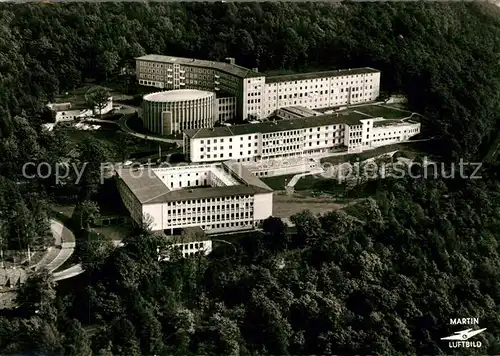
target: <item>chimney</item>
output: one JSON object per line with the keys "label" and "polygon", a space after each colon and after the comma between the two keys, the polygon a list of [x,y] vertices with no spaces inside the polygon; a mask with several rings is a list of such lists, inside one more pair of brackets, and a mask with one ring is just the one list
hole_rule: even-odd
{"label": "chimney", "polygon": [[255,72],[258,72],[258,67],[255,67],[251,69]]}
{"label": "chimney", "polygon": [[231,57],[228,57],[224,59],[228,62],[227,63],[234,65],[235,65],[235,58]]}

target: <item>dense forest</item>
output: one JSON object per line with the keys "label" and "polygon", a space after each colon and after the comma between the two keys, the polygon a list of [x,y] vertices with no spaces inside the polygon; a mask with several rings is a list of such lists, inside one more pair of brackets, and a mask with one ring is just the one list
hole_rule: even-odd
{"label": "dense forest", "polygon": [[97,239],[88,243],[84,265],[89,273],[66,285],[64,293],[57,294],[46,275],[37,275],[24,287],[19,300],[31,316],[0,319],[0,349],[7,354],[37,350],[42,354],[89,355],[91,350],[98,355],[188,355],[383,354],[449,354],[455,351],[439,338],[458,331],[448,325],[450,318],[471,316],[480,318],[480,325],[488,330],[478,338],[483,344],[480,354],[499,354],[500,250],[498,245],[500,198],[500,182],[431,179],[417,181],[410,179],[380,182],[378,196],[362,201],[345,213],[336,211],[317,217],[307,212],[292,217],[298,231],[288,235],[280,219],[270,218],[264,225],[265,234],[252,236],[243,242],[237,253],[225,258],[220,256],[176,258],[169,262],[159,262],[156,250],[166,242],[146,232],[131,234],[123,248],[113,250],[107,242]]}
{"label": "dense forest", "polygon": [[[297,230],[291,234],[279,219],[271,218],[264,223],[264,233],[245,238],[236,253],[173,259],[169,263],[157,260],[157,249],[166,243],[147,231],[132,231],[123,248],[113,249],[108,241],[91,234],[77,244],[86,272],[79,278],[54,285],[43,271],[28,280],[18,296],[19,310],[0,312],[0,354],[86,355],[174,355],[377,354],[392,355],[469,353],[500,354],[500,244],[500,189],[497,165],[483,168],[482,179],[389,179],[376,182],[375,195],[344,210],[317,216],[305,211],[293,217]],[[441,3],[312,3],[144,3],[0,4],[0,232],[2,247],[22,249],[31,244],[43,244],[54,186],[53,178],[24,180],[21,173],[25,162],[57,163],[68,154],[67,139],[59,132],[45,132],[40,129],[41,107],[56,94],[78,87],[87,80],[105,81],[134,66],[133,58],[147,52],[223,60],[227,56],[248,67],[258,66],[260,71],[289,70],[297,71],[371,66],[382,70],[383,90],[408,94],[410,107],[426,115],[425,128],[441,137],[442,159],[480,159],[497,132],[500,85],[500,16],[486,4]],[[107,154],[95,141],[87,140],[78,147],[77,162],[91,162],[76,193],[81,208],[99,188],[98,167]],[[478,317],[486,332],[477,337],[484,344],[480,350],[452,350],[440,338],[458,331],[448,325],[450,317]]]}

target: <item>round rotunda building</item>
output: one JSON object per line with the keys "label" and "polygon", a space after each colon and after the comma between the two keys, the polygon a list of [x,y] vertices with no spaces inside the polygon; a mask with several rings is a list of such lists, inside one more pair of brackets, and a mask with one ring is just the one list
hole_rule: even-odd
{"label": "round rotunda building", "polygon": [[182,89],[178,90],[166,91],[148,94],[143,97],[143,123],[145,128],[154,133],[162,135],[180,134],[187,129],[196,129],[200,128],[213,127],[217,119],[217,115],[216,94],[212,92],[190,89]]}

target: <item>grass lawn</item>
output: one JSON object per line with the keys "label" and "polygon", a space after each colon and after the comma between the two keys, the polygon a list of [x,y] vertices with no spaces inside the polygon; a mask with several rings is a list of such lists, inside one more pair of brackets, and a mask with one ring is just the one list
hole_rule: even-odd
{"label": "grass lawn", "polygon": [[412,112],[406,111],[405,112],[387,106],[377,105],[367,105],[365,106],[355,107],[351,109],[370,115],[374,117],[382,117],[386,119],[401,119],[410,116]]}
{"label": "grass lawn", "polygon": [[337,180],[322,177],[318,175],[309,175],[299,179],[294,189],[297,191],[303,191],[307,190],[319,192],[336,195],[343,195],[345,192],[345,187],[343,184],[339,184]]}
{"label": "grass lawn", "polygon": [[269,177],[261,178],[261,180],[271,188],[274,190],[285,190],[286,184],[297,174],[287,174],[289,175],[284,175]]}
{"label": "grass lawn", "polygon": [[[178,152],[178,150],[174,144],[163,142],[158,142],[140,139],[129,135],[119,133],[120,131],[117,126],[110,124],[103,124],[99,130],[91,131],[78,130],[72,127],[63,127],[59,129],[67,134],[71,142],[75,145],[82,142],[88,137],[92,137],[101,142],[103,146],[108,148],[111,153],[111,159],[119,161],[122,161],[122,149],[123,145],[127,146],[127,153],[132,158],[138,158],[158,154],[160,146],[163,154],[166,154],[174,152]],[[126,135],[126,142],[124,142],[124,135]]]}

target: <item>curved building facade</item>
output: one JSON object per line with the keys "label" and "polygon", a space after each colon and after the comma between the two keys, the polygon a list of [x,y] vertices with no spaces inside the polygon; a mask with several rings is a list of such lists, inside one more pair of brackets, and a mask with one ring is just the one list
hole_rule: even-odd
{"label": "curved building facade", "polygon": [[188,129],[193,129],[213,127],[217,119],[217,107],[216,94],[212,92],[190,89],[175,90],[159,92],[148,94],[143,97],[143,123],[145,128],[154,133],[162,135],[179,134]]}

